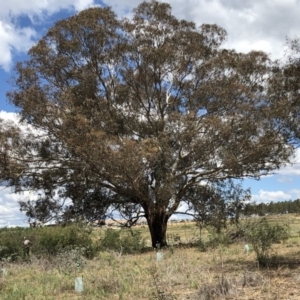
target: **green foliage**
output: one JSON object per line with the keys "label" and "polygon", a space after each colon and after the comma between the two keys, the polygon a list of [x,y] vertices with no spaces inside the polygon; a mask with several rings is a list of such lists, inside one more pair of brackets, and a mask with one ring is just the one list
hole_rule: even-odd
{"label": "green foliage", "polygon": [[129,230],[126,235],[122,238],[122,242],[125,254],[126,253],[132,253],[141,252],[141,251],[145,246],[145,240],[142,236],[140,231],[137,231]]}
{"label": "green foliage", "polygon": [[121,233],[121,231],[119,230],[106,230],[104,238],[101,239],[100,244],[100,249],[105,250],[107,249],[117,251],[126,254],[140,253],[142,250],[145,246],[145,239],[142,238],[141,233],[140,231],[134,230],[129,230]]}
{"label": "green foliage", "polygon": [[207,229],[209,233],[209,240],[206,245],[207,247],[216,248],[220,245],[225,246],[227,246],[233,243],[233,241],[230,235],[230,232],[224,229],[219,232],[215,227],[207,227]]}
{"label": "green foliage", "polygon": [[25,236],[33,243],[29,253],[38,257],[51,257],[56,256],[67,269],[73,268],[74,265],[81,261],[82,257],[89,258],[93,258],[97,251],[107,249],[117,251],[125,254],[140,253],[145,246],[145,239],[143,239],[140,231],[132,230],[109,230],[105,231],[105,235],[98,243],[93,241],[90,234],[91,232],[84,227],[75,225],[63,227],[26,228],[10,229],[4,229],[0,230],[0,260],[5,261],[15,261],[18,259],[25,258],[24,251],[22,243]]}
{"label": "green foliage", "polygon": [[83,227],[74,225],[63,227],[52,227],[44,228],[41,230],[36,230],[35,235],[35,241],[32,247],[32,252],[38,255],[56,255],[61,252],[68,249],[76,246],[80,248],[85,249],[83,255],[88,258],[93,257],[94,251],[91,237],[90,232]]}
{"label": "green foliage", "polygon": [[272,244],[277,243],[287,240],[289,236],[289,227],[287,224],[283,225],[276,224],[272,225],[264,218],[259,221],[253,222],[249,224],[245,227],[245,232],[246,238],[252,245],[254,251],[255,251],[258,261],[261,266],[267,266],[271,263],[272,257],[271,258],[272,249]]}
{"label": "green foliage", "polygon": [[196,243],[196,245],[199,251],[202,252],[206,252],[208,247],[207,244],[208,243],[206,243],[201,239],[199,239]]}
{"label": "green foliage", "polygon": [[83,227],[72,225],[73,226],[59,227],[29,228],[5,229],[0,230],[0,259],[5,260],[14,261],[24,256],[24,250],[22,246],[24,236],[32,242],[32,246],[30,250],[30,253],[37,256],[53,256],[73,248],[74,247],[79,247],[80,249],[84,249],[83,254],[86,258],[91,258],[94,256],[96,249],[93,245],[92,240],[90,236],[90,232]]}
{"label": "green foliage", "polygon": [[228,246],[238,240],[240,240],[244,238],[244,229],[238,224],[230,224],[225,228],[223,228],[220,232],[215,226],[211,226],[205,227],[209,234],[207,243],[200,237],[195,244],[197,247],[201,252],[205,252],[208,248],[212,248],[214,249],[220,246]]}
{"label": "green foliage", "polygon": [[[181,238],[179,234],[177,233],[175,234],[168,234],[167,237],[168,245],[172,246],[180,243],[181,242]],[[184,226],[186,226],[185,224]],[[185,228],[186,230],[186,227]]]}
{"label": "green foliage", "polygon": [[56,255],[62,250],[67,248],[71,246],[84,247],[91,247],[92,243],[91,239],[88,233],[84,228],[76,226],[68,226],[64,227],[58,228],[53,227],[45,228],[41,231],[36,231],[36,239],[37,239],[32,248],[32,251],[38,254]]}
{"label": "green foliage", "polygon": [[80,271],[83,269],[84,263],[84,256],[86,256],[86,248],[84,247],[81,248],[76,246],[71,246],[73,247],[68,247],[63,250],[57,254],[56,259],[57,264],[58,262],[58,267],[60,271],[61,272],[67,274],[76,273],[76,271]]}
{"label": "green foliage", "polygon": [[293,200],[278,202],[271,202],[266,204],[264,203],[257,204],[255,203],[249,203],[245,206],[243,210],[243,214],[247,216],[250,216],[254,214],[257,214],[261,216],[268,214],[277,214],[296,213],[300,213],[300,199],[298,199],[291,201]]}
{"label": "green foliage", "polygon": [[4,228],[0,230],[0,260],[4,261],[13,262],[17,260],[23,256],[23,251],[22,244],[24,236],[28,236],[29,231],[23,228],[14,228],[12,229]]}
{"label": "green foliage", "polygon": [[121,248],[120,235],[120,231],[114,230],[107,230],[105,231],[105,235],[101,240],[101,246],[100,244],[101,249],[120,250]]}

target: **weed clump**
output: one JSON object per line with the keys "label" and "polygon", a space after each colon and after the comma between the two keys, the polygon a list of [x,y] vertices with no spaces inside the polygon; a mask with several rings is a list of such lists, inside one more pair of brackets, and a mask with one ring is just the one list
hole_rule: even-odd
{"label": "weed clump", "polygon": [[222,274],[218,279],[219,280],[215,283],[207,284],[202,285],[202,286],[199,291],[198,296],[199,294],[199,300],[205,300],[220,299],[221,297],[225,297],[232,293],[234,293],[235,287],[235,282],[226,277]]}

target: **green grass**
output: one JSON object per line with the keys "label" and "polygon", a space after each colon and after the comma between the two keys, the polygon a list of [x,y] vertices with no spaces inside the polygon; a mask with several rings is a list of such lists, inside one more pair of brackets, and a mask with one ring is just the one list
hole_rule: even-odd
{"label": "green grass", "polygon": [[[83,267],[79,270],[75,265],[62,268],[63,261],[58,258],[47,259],[31,256],[31,262],[25,263],[3,263],[2,267],[8,272],[0,277],[0,299],[6,300],[33,299],[41,300],[46,299],[85,299],[89,300],[98,299],[127,299],[131,300],[152,299],[191,299],[300,299],[300,292],[298,288],[300,281],[300,252],[298,247],[300,240],[298,232],[300,228],[300,217],[293,215],[283,215],[279,217],[271,217],[270,221],[284,224],[289,222],[292,237],[282,244],[274,244],[274,251],[277,256],[276,265],[271,268],[265,269],[259,268],[256,261],[255,253],[245,254],[243,241],[226,246],[219,246],[202,253],[196,248],[172,247],[162,250],[163,260],[158,263],[155,250],[146,253],[130,255],[123,255],[117,251],[101,251],[91,260],[84,259]],[[178,235],[182,242],[194,239],[199,235],[199,229],[192,223],[171,225],[168,229],[168,235]],[[84,286],[84,293],[75,292],[75,279],[79,276],[83,276]],[[104,229],[96,229],[92,234],[96,242],[104,233]],[[146,228],[139,228],[145,238],[150,239]],[[204,230],[203,238],[208,241],[209,233]]]}

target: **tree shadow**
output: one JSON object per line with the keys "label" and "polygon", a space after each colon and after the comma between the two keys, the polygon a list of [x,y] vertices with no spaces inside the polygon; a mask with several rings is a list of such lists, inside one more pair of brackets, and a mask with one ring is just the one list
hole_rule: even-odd
{"label": "tree shadow", "polygon": [[253,270],[252,271],[259,268],[261,270],[277,270],[283,268],[287,268],[291,270],[297,269],[299,268],[300,270],[300,257],[299,252],[295,253],[291,253],[287,255],[283,256],[284,255],[275,255],[271,257],[270,258],[267,262],[263,263],[263,262],[259,263],[256,257],[251,261],[241,261],[237,262],[236,260],[232,259],[224,259],[223,263],[226,265],[226,269],[228,270],[232,269],[233,270],[237,268],[237,264],[241,269]]}

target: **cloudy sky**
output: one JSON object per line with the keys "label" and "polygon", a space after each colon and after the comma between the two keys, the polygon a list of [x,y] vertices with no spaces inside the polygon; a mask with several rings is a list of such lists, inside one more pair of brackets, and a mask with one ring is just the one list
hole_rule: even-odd
{"label": "cloudy sky", "polygon": [[[291,38],[300,37],[300,0],[294,0],[169,0],[164,1],[170,3],[176,17],[192,21],[199,25],[203,23],[215,23],[226,29],[228,36],[225,46],[243,52],[253,50],[262,50],[270,54],[272,59],[279,59],[283,57],[285,40],[287,36]],[[143,1],[137,0],[45,0],[1,0],[0,22],[0,118],[12,118],[11,113],[15,112],[15,108],[7,103],[5,94],[10,88],[8,81],[11,76],[15,62],[25,60],[27,50],[53,26],[55,21],[65,18],[91,6],[110,5],[119,16],[130,16],[132,9]],[[250,187],[252,192],[252,199],[258,202],[281,201],[300,198],[300,152],[298,151],[294,159],[295,164],[281,169],[276,175],[269,176],[258,181],[244,180],[244,187]],[[11,225],[26,225],[26,217],[20,213],[17,201],[21,198],[27,197],[29,195],[16,195],[9,189],[0,189],[0,227]]]}

